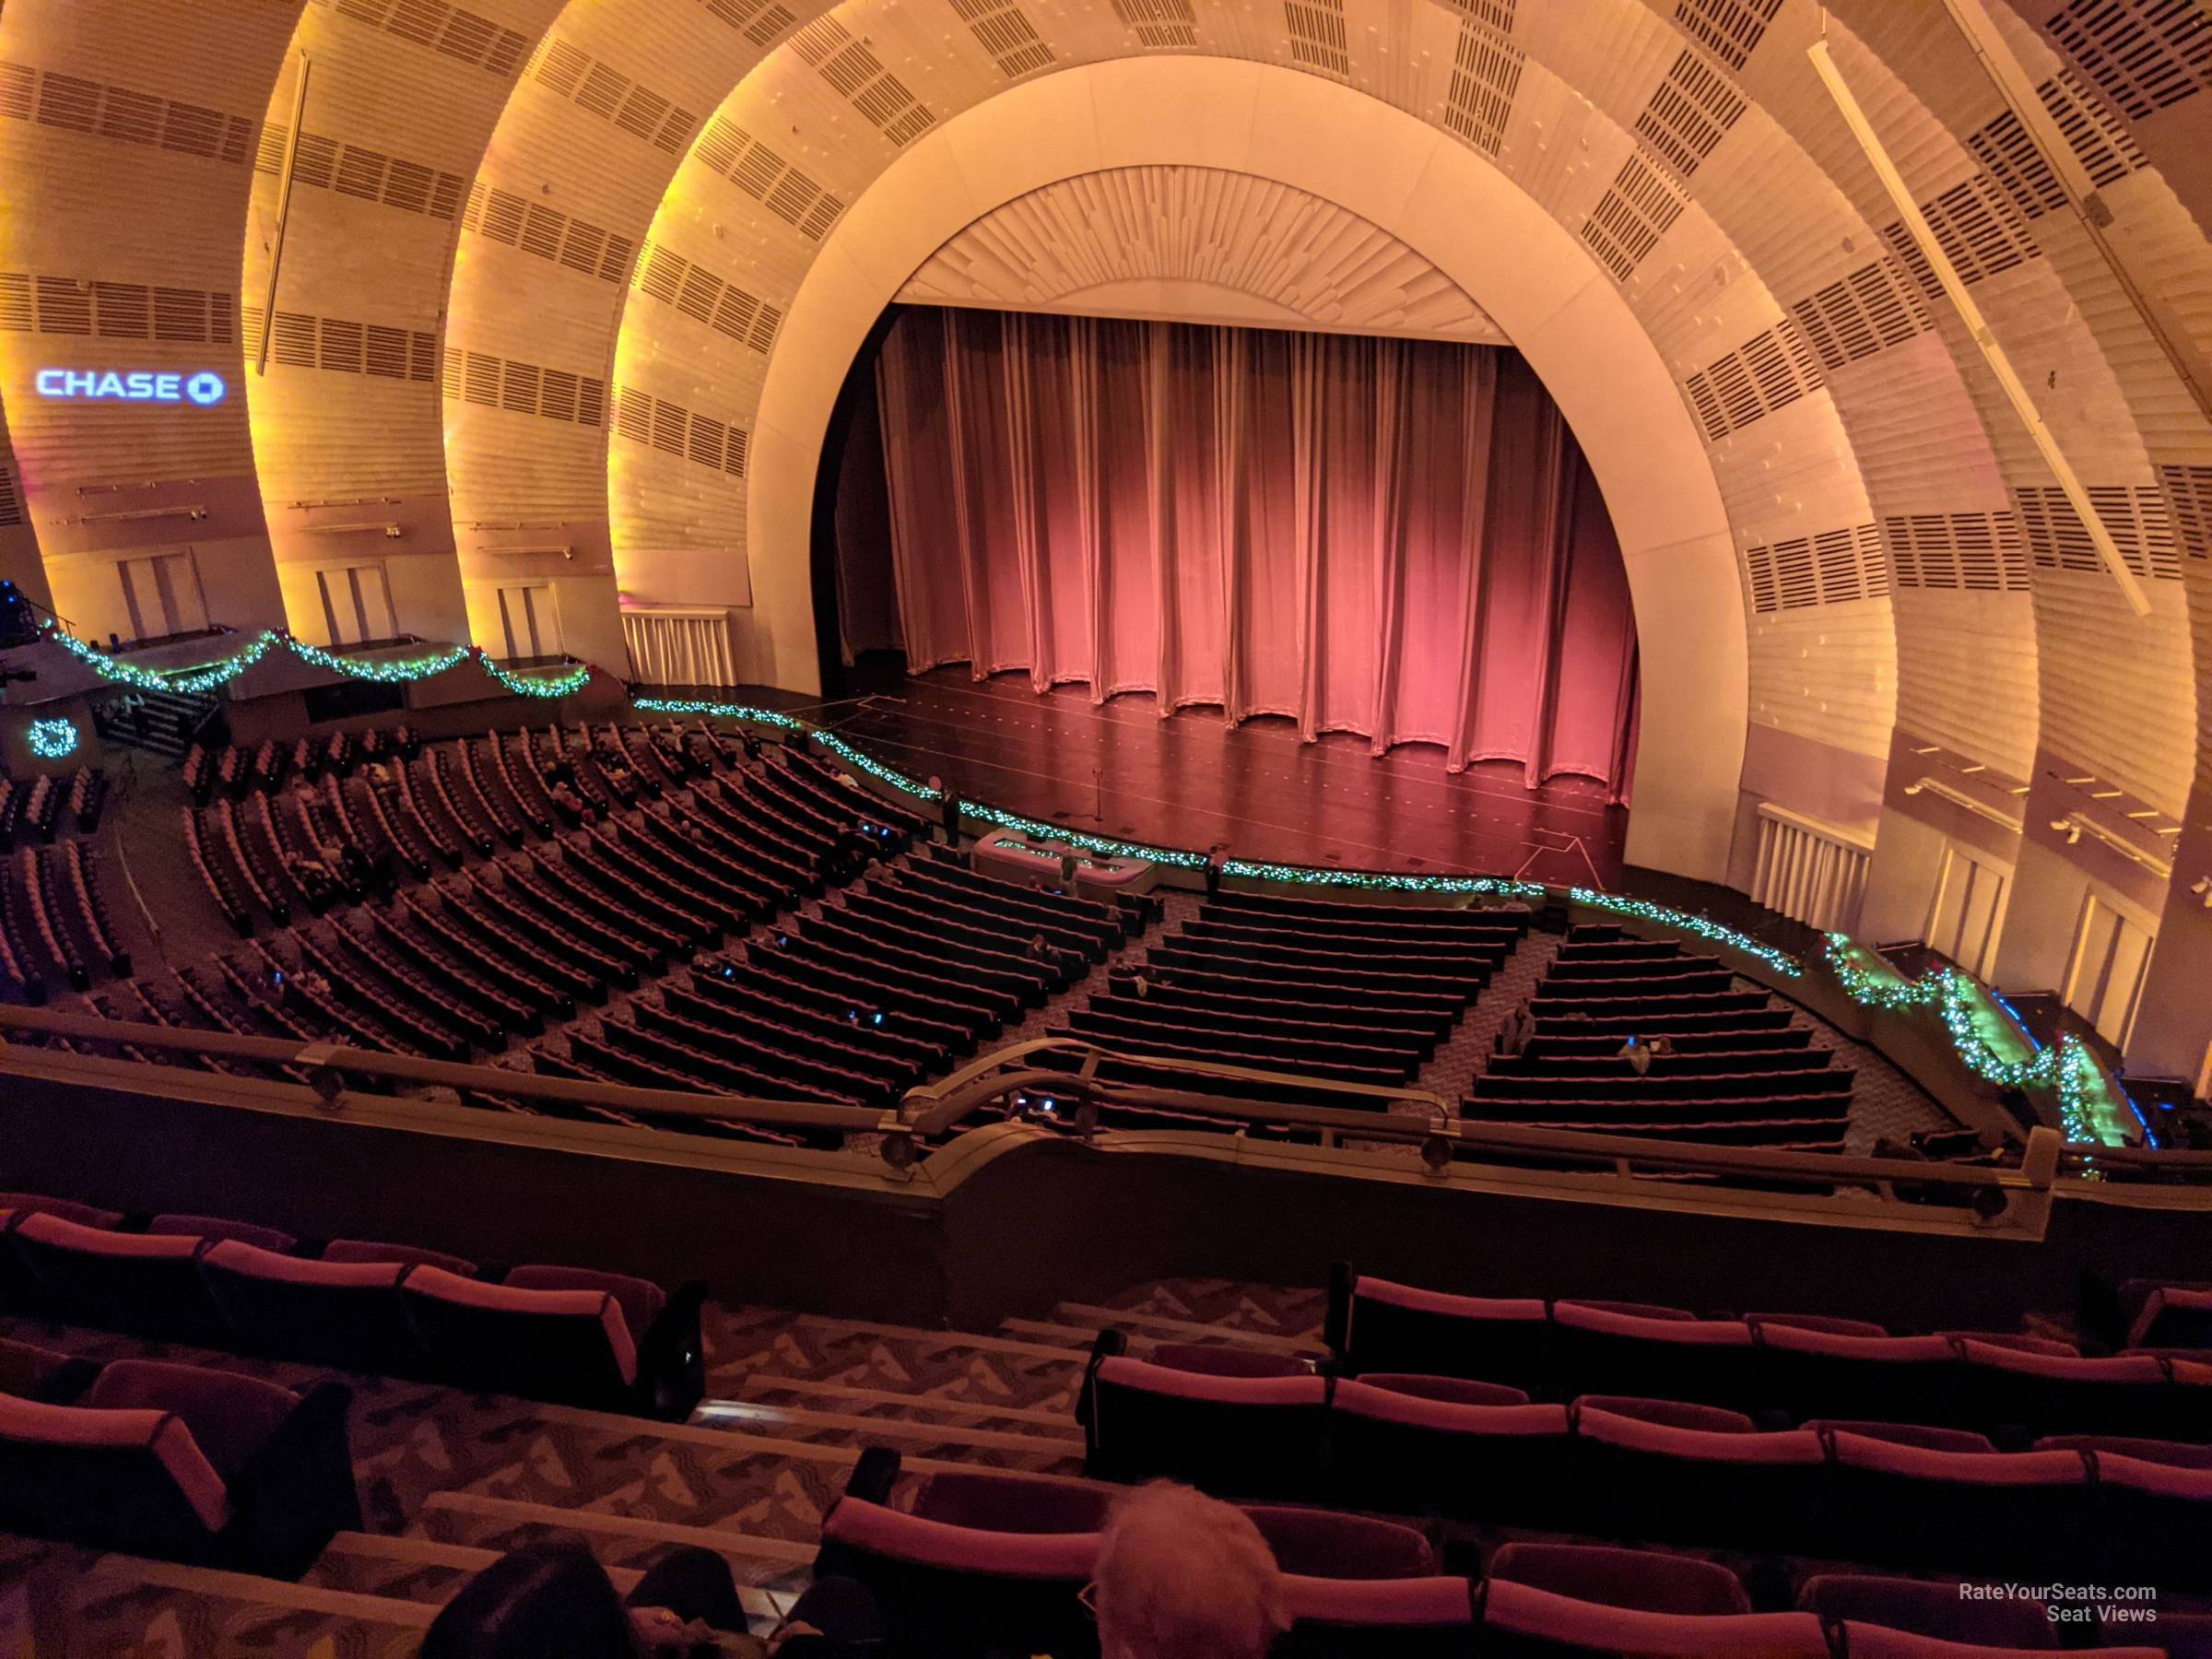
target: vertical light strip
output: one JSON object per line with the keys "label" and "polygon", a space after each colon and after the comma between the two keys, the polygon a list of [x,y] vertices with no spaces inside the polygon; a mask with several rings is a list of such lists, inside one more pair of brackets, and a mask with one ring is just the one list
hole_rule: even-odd
{"label": "vertical light strip", "polygon": [[2087,531],[2102,564],[2137,618],[2148,617],[2151,607],[2143,587],[2124,561],[2080,480],[1985,321],[1830,55],[1825,37],[1806,48],[1809,59],[1973,340]]}
{"label": "vertical light strip", "polygon": [[279,182],[269,272],[265,289],[261,341],[255,366],[256,374],[265,377],[276,322],[276,303],[278,279],[284,252],[289,204],[300,146],[312,59],[303,48],[300,55],[300,74]]}

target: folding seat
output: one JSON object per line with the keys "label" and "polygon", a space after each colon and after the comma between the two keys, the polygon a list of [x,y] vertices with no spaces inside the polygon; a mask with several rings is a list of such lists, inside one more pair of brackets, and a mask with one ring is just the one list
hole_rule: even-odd
{"label": "folding seat", "polygon": [[431,1374],[482,1390],[681,1419],[704,1392],[698,1315],[704,1286],[688,1283],[671,1298],[648,1281],[619,1275],[554,1266],[518,1266],[496,1286],[425,1265],[406,1273],[399,1287],[412,1328],[426,1351]]}
{"label": "folding seat", "polygon": [[1529,1585],[1556,1594],[1621,1608],[1681,1616],[1706,1617],[1750,1613],[1751,1604],[1736,1574],[1718,1563],[1662,1552],[1598,1546],[1515,1541],[1500,1547],[1486,1564],[1488,1579]]}
{"label": "folding seat", "polygon": [[1759,1432],[1739,1416],[1728,1427],[1688,1426],[1682,1403],[1630,1403],[1628,1411],[1578,1400],[1571,1411],[1575,1525],[1612,1536],[1702,1543],[1741,1542],[1779,1548],[1805,1531],[1822,1491],[1826,1450],[1819,1436],[1805,1430]]}
{"label": "folding seat", "polygon": [[[2046,1650],[1953,1641],[1873,1624],[1847,1621],[1833,1627],[1837,1652],[1850,1655],[1850,1659],[2020,1659]],[[2164,1659],[2170,1651],[2164,1646],[2127,1646],[2099,1649],[2106,1659]]]}
{"label": "folding seat", "polygon": [[410,1267],[400,1262],[312,1260],[276,1253],[234,1239],[218,1241],[200,1259],[200,1270],[238,1345],[252,1353],[348,1370],[400,1376],[421,1375],[426,1361],[398,1290]]}
{"label": "folding seat", "polygon": [[1814,1432],[1854,1434],[1899,1444],[1942,1451],[1989,1453],[1998,1449],[1986,1435],[1966,1430],[1915,1423],[1894,1423],[1858,1419],[1815,1418],[1799,1425]]}
{"label": "folding seat", "polygon": [[82,1227],[114,1230],[124,1219],[123,1214],[67,1200],[29,1194],[0,1192],[0,1212],[15,1212],[18,1218],[35,1213],[52,1215]]}
{"label": "folding seat", "polygon": [[276,1229],[218,1218],[184,1214],[166,1213],[154,1216],[146,1226],[147,1233],[192,1236],[213,1241],[235,1240],[277,1254],[291,1254],[299,1242],[293,1236]]}
{"label": "folding seat", "polygon": [[1465,1519],[1540,1524],[1561,1516],[1570,1445],[1569,1412],[1562,1405],[1465,1403],[1439,1395],[1454,1379],[1414,1379],[1428,1385],[1419,1392],[1362,1379],[1339,1381],[1330,1403],[1330,1500],[1348,1507],[1402,1513],[1440,1513]]}
{"label": "folding seat", "polygon": [[2166,1419],[2171,1393],[2167,1363],[2147,1356],[2084,1359],[2077,1355],[2046,1355],[1968,1338],[1957,1344],[1962,1362],[1950,1420],[1993,1431],[2000,1427],[2023,1430],[2023,1438],[2063,1432],[2146,1434],[2155,1438],[2212,1439],[2212,1420],[2199,1420],[2191,1431],[2177,1433]]}
{"label": "folding seat", "polygon": [[[2027,1651],[2053,1650],[2061,1645],[2045,1603],[2039,1598],[2008,1595],[1971,1600],[1961,1583],[1871,1575],[1822,1573],[1807,1578],[1801,1591],[1797,1607],[1831,1624],[1870,1625],[1943,1641]],[[1854,1654],[1861,1651],[1855,1640],[1847,1650]]]}
{"label": "folding seat", "polygon": [[2088,1508],[2089,1458],[2077,1452],[1967,1453],[1917,1447],[1847,1432],[1826,1436],[1832,1457],[1817,1533],[1822,1550],[1845,1559],[1962,1572],[1988,1571],[2014,1575],[2043,1571],[2063,1572],[2082,1541],[2078,1535]]}
{"label": "folding seat", "polygon": [[2212,1350],[2212,1288],[2159,1286],[2152,1288],[2128,1331],[2126,1341],[2129,1347],[2194,1348]]}
{"label": "folding seat", "polygon": [[223,1323],[195,1265],[208,1241],[192,1235],[130,1233],[81,1226],[51,1214],[34,1213],[14,1218],[8,1235],[33,1306],[56,1319],[161,1339],[207,1343],[220,1340]]}
{"label": "folding seat", "polygon": [[1330,1510],[1298,1506],[1248,1505],[1243,1510],[1266,1541],[1280,1570],[1287,1574],[1321,1579],[1373,1580],[1434,1577],[1440,1570],[1434,1550],[1424,1534],[1400,1523]]}
{"label": "folding seat", "polygon": [[1522,1390],[1506,1385],[1462,1378],[1415,1373],[1373,1371],[1362,1373],[1358,1381],[1369,1387],[1453,1404],[1473,1406],[1521,1406],[1529,1404],[1529,1396]]}
{"label": "folding seat", "polygon": [[1553,1304],[1550,1368],[1564,1394],[1605,1393],[1688,1400],[1731,1406],[1757,1403],[1757,1354],[1751,1327],[1743,1321],[1679,1319],[1624,1312],[1596,1304],[1563,1300]]}
{"label": "folding seat", "polygon": [[1453,1575],[1374,1580],[1287,1575],[1284,1582],[1285,1605],[1294,1622],[1270,1651],[1271,1659],[1454,1659],[1469,1652],[1475,1623],[1477,1582]]}
{"label": "folding seat", "polygon": [[1754,1324],[1761,1400],[1800,1418],[1827,1417],[1889,1421],[1942,1421],[1955,1384],[1959,1358],[1953,1345],[1934,1335],[1873,1337],[1832,1334],[1798,1325],[1769,1322]]}
{"label": "folding seat", "polygon": [[[1000,1532],[1035,1534],[1077,1534],[1103,1532],[1114,1502],[1123,1495],[1120,1488],[1089,1481],[978,1467],[947,1467],[932,1471],[915,1489],[907,1512],[920,1518],[954,1526]],[[881,1449],[870,1449],[870,1456],[879,1456]]]}
{"label": "folding seat", "polygon": [[[2150,1583],[2159,1588],[2197,1594],[2212,1589],[2212,1465],[2190,1458],[2206,1449],[2113,1439],[2098,1444],[2092,1437],[2074,1437],[2068,1454],[2087,1455],[2094,1463],[2095,1485],[2090,1502],[2092,1522],[2085,1528],[2090,1558],[2111,1583]],[[2158,1633],[2154,1627],[2142,1632],[2155,1641]]]}
{"label": "folding seat", "polygon": [[823,1522],[814,1577],[845,1576],[857,1580],[871,1592],[893,1634],[886,1651],[900,1659],[971,1659],[986,1653],[1051,1653],[1077,1659],[1098,1654],[1097,1630],[1081,1598],[1100,1548],[1100,1535],[996,1531],[957,1525],[908,1514],[847,1490]]}
{"label": "folding seat", "polygon": [[1376,1371],[1462,1376],[1528,1389],[1544,1380],[1550,1325],[1545,1302],[1535,1299],[1487,1299],[1426,1290],[1371,1276],[1355,1275],[1347,1263],[1332,1266],[1325,1338],[1349,1374]]}
{"label": "folding seat", "polygon": [[1885,1326],[1874,1322],[1824,1315],[1752,1312],[1743,1315],[1745,1323],[1756,1327],[1764,1324],[1783,1325],[1832,1335],[1864,1337],[1887,1337],[1890,1334]]}
{"label": "folding seat", "polygon": [[54,1404],[68,1404],[78,1398],[97,1376],[100,1369],[97,1363],[22,1342],[0,1337],[0,1394]]}
{"label": "folding seat", "polygon": [[56,1406],[0,1394],[0,1530],[108,1549],[290,1578],[307,1569],[335,1532],[360,1524],[347,1431],[349,1389],[324,1382],[300,1394],[253,1378],[168,1363],[125,1359],[108,1364],[76,1406]]}
{"label": "folding seat", "polygon": [[1488,1658],[1494,1655],[1678,1655],[1685,1659],[1829,1659],[1830,1649],[1819,1619],[1806,1613],[1746,1613],[1696,1616],[1638,1610],[1574,1598],[1495,1576],[1485,1584],[1478,1599],[1479,1632],[1472,1651]]}
{"label": "folding seat", "polygon": [[1153,1365],[1218,1376],[1255,1378],[1313,1375],[1313,1362],[1294,1355],[1222,1344],[1189,1343],[1156,1343],[1147,1357]]}
{"label": "folding seat", "polygon": [[1086,1474],[1094,1478],[1133,1483],[1157,1477],[1174,1478],[1223,1497],[1311,1499],[1321,1490],[1328,1420],[1329,1381],[1318,1376],[1224,1377],[1174,1370],[1126,1357],[1121,1332],[1102,1331],[1088,1370],[1078,1415],[1086,1432]]}

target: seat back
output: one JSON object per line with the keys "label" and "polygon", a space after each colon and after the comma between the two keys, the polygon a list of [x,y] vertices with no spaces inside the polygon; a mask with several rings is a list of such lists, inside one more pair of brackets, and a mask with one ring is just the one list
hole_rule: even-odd
{"label": "seat back", "polygon": [[432,1267],[416,1267],[398,1287],[410,1324],[433,1375],[477,1388],[535,1398],[603,1406],[621,1400],[637,1378],[635,1344],[617,1298],[609,1290],[539,1289],[482,1283]]}
{"label": "seat back", "polygon": [[1563,1596],[1633,1610],[1687,1616],[1711,1616],[1748,1613],[1752,1605],[1735,1574],[1719,1563],[1660,1552],[1587,1545],[1516,1542],[1500,1547],[1488,1561],[1488,1578],[1531,1585]]}
{"label": "seat back", "polygon": [[1371,1371],[1451,1375],[1529,1388],[1544,1381],[1549,1322],[1541,1300],[1475,1298],[1432,1291],[1362,1275],[1348,1283],[1338,1324],[1342,1357],[1351,1375]]}
{"label": "seat back", "polygon": [[1627,1609],[1565,1596],[1542,1588],[1493,1577],[1484,1588],[1480,1615],[1479,1653],[1490,1655],[1677,1655],[1684,1659],[1827,1659],[1830,1649],[1819,1620],[1806,1613],[1754,1613],[1700,1616]]}
{"label": "seat back", "polygon": [[[2128,1334],[2127,1346],[2134,1347],[2169,1347],[2212,1349],[2212,1288],[2161,1286],[2151,1290]],[[8,1202],[6,1195],[0,1195],[0,1207]]]}
{"label": "seat back", "polygon": [[221,1320],[195,1264],[206,1241],[186,1235],[137,1234],[85,1227],[45,1212],[18,1217],[11,1231],[17,1258],[28,1277],[36,1304],[57,1319],[162,1339],[206,1342],[220,1336]]}
{"label": "seat back", "polygon": [[1257,1378],[1221,1377],[1172,1370],[1118,1355],[1096,1364],[1087,1384],[1088,1475],[1129,1483],[1162,1477],[1182,1481],[1223,1497],[1310,1499],[1322,1489],[1330,1384],[1319,1376]]}
{"label": "seat back", "polygon": [[[2091,1518],[2083,1529],[2090,1542],[2089,1559],[2116,1583],[2150,1583],[2161,1589],[2196,1594],[2212,1587],[2212,1554],[2204,1542],[2212,1535],[2212,1468],[2185,1466],[2105,1451],[2088,1453],[2094,1461],[2096,1480]],[[2144,1633],[2157,1638],[2155,1628]]]}
{"label": "seat back", "polygon": [[1829,1437],[1833,1454],[1818,1542],[1823,1550],[1846,1559],[1935,1569],[2018,1574],[2062,1571],[2086,1518],[2089,1470],[2086,1455],[2069,1451],[1998,1453],[1936,1450],[1839,1431]]}
{"label": "seat back", "polygon": [[1468,1405],[1349,1380],[1336,1383],[1330,1412],[1330,1497],[1346,1507],[1401,1513],[1441,1513],[1466,1519],[1535,1524],[1560,1518],[1569,1439],[1569,1412],[1563,1405]]}
{"label": "seat back", "polygon": [[1251,1505],[1244,1510],[1266,1541],[1279,1569],[1286,1573],[1319,1579],[1381,1580],[1429,1577],[1439,1571],[1435,1554],[1426,1536],[1412,1527],[1378,1518],[1310,1507]]}
{"label": "seat back", "polygon": [[1083,1481],[982,1468],[946,1468],[931,1473],[917,1488],[909,1512],[916,1517],[959,1527],[1018,1534],[1070,1534],[1103,1532],[1116,1494],[1112,1488]]}
{"label": "seat back", "polygon": [[0,1531],[172,1559],[204,1560],[230,1517],[225,1483],[191,1435],[182,1416],[156,1409],[105,1409],[56,1406],[0,1394]]}
{"label": "seat back", "polygon": [[1939,1640],[2025,1650],[2050,1650],[2060,1646],[2046,1604],[2039,1598],[2010,1594],[1987,1598],[1970,1597],[1964,1584],[1863,1574],[1818,1574],[1807,1579],[1799,1595],[1799,1608],[1831,1623],[1850,1620]]}
{"label": "seat back", "polygon": [[1312,1363],[1294,1355],[1220,1344],[1187,1343],[1156,1343],[1147,1357],[1152,1364],[1166,1368],[1227,1377],[1279,1377],[1314,1374]]}
{"label": "seat back", "polygon": [[1094,1659],[1099,1651],[1096,1627],[1079,1597],[1090,1579],[1100,1544],[1100,1534],[1010,1533],[959,1526],[901,1512],[848,1495],[839,1500],[824,1522],[814,1577],[844,1576],[862,1582],[873,1594],[895,1637],[891,1651],[900,1654],[969,1655],[993,1650]]}
{"label": "seat back", "polygon": [[1867,1337],[1833,1334],[1794,1324],[1768,1323],[1758,1325],[1759,1391],[1765,1403],[1782,1407],[1796,1418],[1834,1418],[1905,1421],[1943,1420],[1959,1364],[1955,1347],[1939,1336]]}
{"label": "seat back", "polygon": [[1806,1430],[1766,1432],[1687,1428],[1596,1408],[1583,1401],[1574,1410],[1573,1476],[1579,1490],[1578,1524],[1617,1537],[1716,1544],[1742,1542],[1769,1546],[1803,1533],[1818,1505],[1827,1454],[1819,1436]]}
{"label": "seat back", "polygon": [[1586,1303],[1560,1301],[1553,1309],[1552,1372],[1562,1391],[1577,1394],[1615,1394],[1693,1401],[1730,1406],[1755,1403],[1754,1341],[1751,1327],[1742,1321],[1678,1319],[1626,1312]]}
{"label": "seat back", "polygon": [[403,1376],[419,1374],[425,1359],[398,1289],[409,1268],[397,1263],[344,1263],[279,1255],[238,1241],[216,1243],[200,1260],[200,1269],[218,1305],[242,1345],[256,1353],[342,1369]]}
{"label": "seat back", "polygon": [[[1966,1338],[1958,1344],[1961,1359],[1955,1418],[1973,1427],[2016,1426],[2032,1436],[2070,1432],[2157,1435],[2163,1423],[2170,1388],[2166,1364],[2147,1356],[2088,1359],[2070,1354],[2049,1354]],[[2204,1426],[2197,1438],[2212,1438],[2212,1425]]]}
{"label": "seat back", "polygon": [[1293,1624],[1270,1651],[1271,1659],[1453,1659],[1468,1652],[1475,1623],[1475,1584],[1464,1578],[1444,1575],[1378,1580],[1289,1575],[1284,1581],[1285,1602]]}

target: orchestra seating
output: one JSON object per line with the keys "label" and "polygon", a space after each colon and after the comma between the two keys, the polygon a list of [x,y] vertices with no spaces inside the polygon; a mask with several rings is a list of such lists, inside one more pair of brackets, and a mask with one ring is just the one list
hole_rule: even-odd
{"label": "orchestra seating", "polygon": [[[1535,1028],[1516,1052],[1493,1053],[1460,1110],[1467,1120],[1573,1131],[1805,1150],[1841,1150],[1855,1077],[1764,991],[1746,989],[1714,958],[1687,951],[1677,941],[1633,939],[1616,924],[1574,924],[1527,1006]],[[1639,1072],[1622,1048],[1656,1040],[1665,1044]]]}

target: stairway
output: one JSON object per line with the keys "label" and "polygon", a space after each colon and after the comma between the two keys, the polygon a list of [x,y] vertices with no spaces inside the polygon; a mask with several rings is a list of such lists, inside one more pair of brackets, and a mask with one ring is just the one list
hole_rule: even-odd
{"label": "stairway", "polygon": [[165,690],[134,688],[118,693],[93,706],[94,728],[109,742],[177,759],[186,754],[201,730],[219,712],[220,700],[210,695],[190,695]]}

